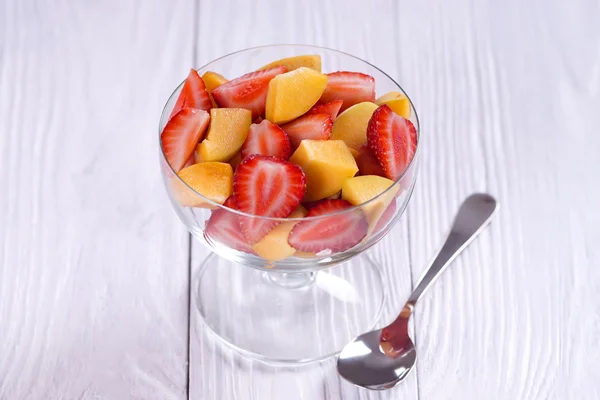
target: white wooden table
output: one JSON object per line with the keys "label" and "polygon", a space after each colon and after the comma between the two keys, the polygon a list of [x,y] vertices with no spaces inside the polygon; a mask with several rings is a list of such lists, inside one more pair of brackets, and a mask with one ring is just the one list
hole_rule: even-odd
{"label": "white wooden table", "polygon": [[[2,0],[0,12],[0,399],[428,399],[600,399],[600,162],[600,3],[596,1],[526,0],[334,1],[130,0],[84,1]],[[389,317],[400,306],[440,241],[460,200],[475,190],[495,194],[503,207],[492,225],[429,292],[416,312],[415,334],[420,356],[416,373],[395,390],[377,393],[356,388],[337,377],[333,360],[297,369],[273,368],[243,358],[207,337],[197,321],[190,289],[191,278],[207,251],[190,243],[189,235],[171,210],[160,180],[157,158],[157,123],[163,103],[191,66],[198,66],[229,52],[251,46],[278,42],[318,44],[346,51],[366,59],[396,77],[413,98],[421,118],[424,151],[416,193],[402,222],[370,253],[385,265],[394,283],[386,311]]]}

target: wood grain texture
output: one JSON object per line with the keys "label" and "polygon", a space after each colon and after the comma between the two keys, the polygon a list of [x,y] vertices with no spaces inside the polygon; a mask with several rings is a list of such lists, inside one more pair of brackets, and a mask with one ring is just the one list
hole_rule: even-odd
{"label": "wood grain texture", "polygon": [[188,275],[187,234],[171,212],[160,179],[157,155],[157,126],[162,104],[192,61],[193,3],[189,1],[159,2],[135,2],[0,1],[0,183],[0,355],[0,400],[78,399],[185,399],[187,384]]}
{"label": "wood grain texture", "polygon": [[598,219],[599,192],[594,186],[600,176],[596,156],[600,146],[598,127],[600,123],[600,45],[600,10],[597,2],[506,2],[438,1],[412,4],[401,12],[415,15],[405,28],[418,38],[420,51],[413,53],[411,63],[424,66],[412,91],[422,116],[425,148],[420,184],[410,208],[412,264],[417,279],[451,223],[452,215],[464,197],[474,191],[489,191],[498,197],[502,209],[489,229],[465,253],[425,298],[417,311],[416,325],[420,362],[418,371],[420,399],[597,399],[599,395],[598,368],[600,353],[598,314],[600,301],[598,288],[600,255],[593,245],[599,240]]}

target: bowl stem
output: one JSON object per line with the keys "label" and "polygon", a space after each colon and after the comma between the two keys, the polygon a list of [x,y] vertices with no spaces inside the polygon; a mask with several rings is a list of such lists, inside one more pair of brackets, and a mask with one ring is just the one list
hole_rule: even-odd
{"label": "bowl stem", "polygon": [[265,272],[265,277],[270,283],[283,288],[292,289],[300,288],[311,285],[315,280],[316,272],[293,273],[277,272]]}

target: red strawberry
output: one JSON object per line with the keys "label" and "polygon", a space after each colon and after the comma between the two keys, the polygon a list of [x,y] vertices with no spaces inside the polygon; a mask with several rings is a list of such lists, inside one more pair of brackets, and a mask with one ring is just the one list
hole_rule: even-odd
{"label": "red strawberry", "polygon": [[[233,189],[236,202],[239,210],[249,214],[274,218],[284,218],[294,211],[300,203],[305,193],[306,187],[306,178],[301,168],[294,164],[277,158],[259,155],[250,155],[237,167],[234,177]],[[240,220],[242,233],[250,244],[256,243],[264,237],[279,222],[261,218],[241,217]]]}
{"label": "red strawberry", "polygon": [[[240,223],[240,216],[234,212],[220,208],[213,210],[207,224],[205,232],[205,238],[211,241],[217,240],[223,244],[237,250],[249,253],[254,253],[252,247],[246,242],[244,237],[241,232]],[[224,206],[228,207],[232,209],[237,209],[233,196],[231,196],[224,202]]]}
{"label": "red strawberry", "polygon": [[237,205],[237,204],[234,197],[233,196],[228,197],[223,204],[226,207],[236,210],[238,210]]}
{"label": "red strawberry", "polygon": [[319,101],[321,103],[325,103],[340,99],[344,101],[339,112],[341,112],[353,105],[362,102],[375,100],[375,81],[373,77],[362,73],[354,72],[341,71],[327,74],[328,80],[327,86]]}
{"label": "red strawberry", "polygon": [[284,131],[289,137],[293,149],[296,149],[304,139],[320,140],[326,140],[330,138],[333,123],[329,114],[323,113],[317,114],[307,114],[281,126]]}
{"label": "red strawberry", "polygon": [[362,211],[358,209],[343,211],[353,207],[348,201],[339,199],[337,200],[324,200],[314,207],[310,209],[306,217],[314,217],[334,213],[338,214],[327,217],[299,222],[293,228],[288,237],[288,243],[295,249],[306,252],[318,252],[329,249],[333,252],[339,252],[347,250],[361,242],[368,232],[368,224]]}
{"label": "red strawberry", "polygon": [[359,169],[360,175],[376,175],[384,177],[386,176],[384,171],[374,154],[369,147],[367,143],[363,145],[358,150],[359,154],[356,158],[356,162]]}
{"label": "red strawberry", "polygon": [[176,103],[171,113],[170,118],[171,118],[183,108],[193,108],[208,111],[212,106],[209,94],[206,90],[205,85],[203,81],[196,70],[192,69],[187,77]]}
{"label": "red strawberry", "polygon": [[194,152],[198,143],[203,137],[206,131],[210,118],[209,114],[205,111],[191,108],[184,108],[171,119],[169,121],[165,127],[161,135],[161,142],[164,153],[167,160],[176,173],[181,170]]}
{"label": "red strawberry", "polygon": [[336,100],[323,104],[317,104],[310,109],[307,113],[308,114],[328,113],[331,117],[332,121],[336,121],[335,120],[338,114],[343,103],[343,100]]}
{"label": "red strawberry", "polygon": [[313,201],[306,201],[301,204],[307,209],[310,209],[315,207],[316,206],[324,200],[339,199],[341,196],[341,191],[333,195],[329,196],[324,199],[317,200]]}
{"label": "red strawberry", "polygon": [[252,118],[256,119],[264,114],[266,105],[266,99],[269,83],[276,75],[287,72],[287,67],[280,66],[264,70],[249,73],[225,83],[219,86],[212,91],[212,95],[216,102],[220,107],[239,108],[245,108],[252,110]]}
{"label": "red strawberry", "polygon": [[402,175],[410,163],[416,151],[417,145],[417,133],[413,124],[408,120],[396,114],[386,105],[381,105],[372,115],[367,128],[367,139],[369,147],[372,150],[383,169],[386,177],[395,181]]}
{"label": "red strawberry", "polygon": [[252,154],[259,154],[267,156],[273,156],[287,160],[291,155],[291,148],[290,141],[287,134],[277,125],[267,120],[261,122],[252,124],[249,129],[247,137],[241,149],[241,155],[242,159]]}
{"label": "red strawberry", "polygon": [[195,164],[195,155],[193,152],[192,154],[188,159],[184,165],[182,169]]}
{"label": "red strawberry", "polygon": [[396,199],[394,198],[380,217],[375,227],[374,232],[378,232],[382,230],[392,218],[395,214],[396,208]]}

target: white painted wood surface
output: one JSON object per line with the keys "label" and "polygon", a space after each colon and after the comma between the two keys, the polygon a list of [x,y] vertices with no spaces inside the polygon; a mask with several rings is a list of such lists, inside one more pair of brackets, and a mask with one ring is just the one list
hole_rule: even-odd
{"label": "white painted wood surface", "polygon": [[[185,399],[247,399],[600,399],[600,260],[599,163],[595,160],[600,149],[600,8],[598,1],[514,0],[397,2],[391,1],[280,2],[270,1],[127,1],[85,2],[0,1],[0,243],[0,399]],[[388,317],[401,305],[439,243],[460,200],[473,191],[488,191],[496,195],[503,206],[495,222],[428,293],[417,311],[414,329],[420,357],[415,374],[395,390],[375,394],[351,386],[337,376],[332,360],[295,369],[272,368],[246,359],[220,345],[202,331],[193,311],[188,315],[188,236],[170,209],[160,181],[156,153],[156,127],[162,104],[189,67],[244,47],[280,42],[310,43],[336,48],[365,58],[397,78],[413,98],[421,119],[424,150],[418,186],[405,218],[370,254],[386,266],[394,285],[386,310]],[[207,251],[195,245],[191,254],[193,274]]]}
{"label": "white painted wood surface", "polygon": [[13,1],[0,1],[0,227],[0,400],[83,399],[182,399],[187,393],[188,324],[188,234],[173,216],[161,183],[157,159],[157,118],[167,96],[192,62],[194,2],[125,2]]}

